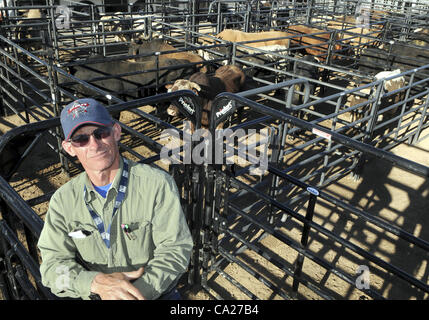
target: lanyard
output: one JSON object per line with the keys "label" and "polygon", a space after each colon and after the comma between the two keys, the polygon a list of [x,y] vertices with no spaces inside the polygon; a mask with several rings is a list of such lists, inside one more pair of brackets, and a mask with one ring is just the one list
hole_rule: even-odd
{"label": "lanyard", "polygon": [[[113,223],[113,218],[117,210],[120,206],[125,197],[128,181],[128,164],[127,159],[124,158],[123,163],[123,167],[122,174],[120,179],[119,188],[115,202],[112,215],[112,221]],[[108,227],[107,233],[105,230],[103,220],[99,217],[85,200],[85,203],[90,214],[94,221],[103,240],[108,248],[110,248],[110,233],[111,223]],[[85,185],[84,190],[84,199],[86,199],[86,195],[87,191]]]}

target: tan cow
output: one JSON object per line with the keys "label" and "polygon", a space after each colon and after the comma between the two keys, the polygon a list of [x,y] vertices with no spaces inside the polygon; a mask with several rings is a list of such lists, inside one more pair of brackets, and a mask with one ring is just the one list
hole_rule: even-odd
{"label": "tan cow", "polygon": [[[250,43],[246,43],[247,46],[258,48],[279,45],[289,48],[290,45],[304,46],[305,53],[317,56],[321,61],[325,61],[330,38],[330,32],[324,32],[319,29],[300,25],[289,27],[288,31],[271,31],[252,33],[246,33],[238,30],[226,29],[215,36],[217,38],[231,42],[254,41],[266,39],[270,39],[272,40],[261,41]],[[342,49],[341,44],[337,43],[334,46],[334,50],[338,51]],[[313,35],[316,33],[320,33],[321,34]]]}

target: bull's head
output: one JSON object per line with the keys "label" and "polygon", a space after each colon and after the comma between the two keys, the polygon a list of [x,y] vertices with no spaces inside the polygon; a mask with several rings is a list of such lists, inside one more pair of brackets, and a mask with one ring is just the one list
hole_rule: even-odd
{"label": "bull's head", "polygon": [[[172,92],[180,90],[189,90],[193,91],[198,97],[200,90],[201,92],[201,88],[197,83],[187,80],[183,79],[179,79],[174,82],[174,84],[168,84],[165,86],[168,91],[168,92]],[[171,116],[178,116],[179,114],[179,110],[174,104],[170,104],[170,105],[167,110],[167,114]]]}

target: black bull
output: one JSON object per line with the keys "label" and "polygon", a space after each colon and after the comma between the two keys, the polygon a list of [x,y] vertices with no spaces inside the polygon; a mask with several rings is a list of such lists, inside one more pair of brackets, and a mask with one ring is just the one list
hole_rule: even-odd
{"label": "black bull", "polygon": [[367,48],[362,50],[359,61],[359,71],[360,71],[366,74],[375,74],[381,71],[400,69],[404,71],[429,64],[429,49],[411,47],[400,43],[395,43],[391,44],[385,44],[384,49],[376,48]]}
{"label": "black bull", "polygon": [[[165,84],[190,75],[195,72],[195,66],[189,66],[188,60],[172,59],[164,59],[160,58],[158,64],[154,61],[139,62],[121,61],[111,61],[95,62],[88,60],[85,65],[78,65],[69,67],[71,74],[75,77],[91,84],[105,91],[111,95],[134,99],[144,96],[143,89],[164,87]],[[58,73],[59,84],[66,89],[72,88],[76,93],[85,95],[94,96],[96,92],[83,84],[77,83],[71,83],[71,79]]]}

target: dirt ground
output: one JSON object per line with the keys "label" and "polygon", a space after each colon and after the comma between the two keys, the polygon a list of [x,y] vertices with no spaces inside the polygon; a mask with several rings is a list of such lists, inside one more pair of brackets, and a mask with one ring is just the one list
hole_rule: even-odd
{"label": "dirt ground", "polygon": [[[427,179],[392,166],[383,161],[373,159],[366,164],[362,177],[358,182],[347,176],[323,189],[332,195],[387,221],[429,242],[429,234],[426,227],[429,186]],[[396,236],[381,229],[325,201],[318,201],[315,210],[314,221],[327,229],[408,272],[428,285],[429,279],[428,253],[401,240]],[[391,275],[381,268],[369,263],[360,256],[314,232],[310,232],[309,249],[354,278],[358,275],[357,270],[360,265],[368,266],[370,273],[370,286],[389,299],[427,299],[428,295]],[[69,178],[62,170],[55,153],[41,147],[35,149],[13,177],[10,183],[25,201],[54,190],[66,182]],[[343,299],[364,299],[368,297],[353,286],[306,258],[303,267],[303,273],[331,293],[334,298]],[[289,293],[293,279],[262,256],[248,249],[244,249],[236,253],[238,258],[251,266],[259,276],[264,277],[284,292]],[[235,263],[224,263],[221,269],[260,299],[283,299],[276,290],[268,287]],[[293,266],[297,258],[297,252],[271,235],[264,235],[258,230],[249,230],[249,240],[260,237],[259,246],[287,265]],[[401,145],[393,149],[393,153],[429,167],[429,138],[414,146]],[[217,294],[228,299],[246,299],[250,298],[218,274],[213,272],[208,277],[209,284],[212,289],[211,294]],[[302,233],[302,225],[291,219],[286,220],[277,231],[299,241]],[[180,289],[185,299],[212,299],[206,291],[185,287],[185,276]],[[121,122],[126,123],[142,132],[153,130],[150,126],[142,125],[134,121],[136,116],[128,112],[122,112]],[[15,126],[25,124],[15,117],[9,117],[0,121],[0,129],[3,133]],[[143,146],[133,145],[133,139],[125,136],[121,142],[130,146],[144,156],[152,156],[154,152]],[[322,299],[318,294],[301,285],[296,299]],[[46,202],[32,207],[43,219],[49,203]],[[125,153],[126,157],[133,158],[131,154]],[[161,167],[166,168],[165,164],[158,162]],[[143,110],[149,111],[151,107],[147,107]],[[422,136],[428,133],[423,131]]]}

